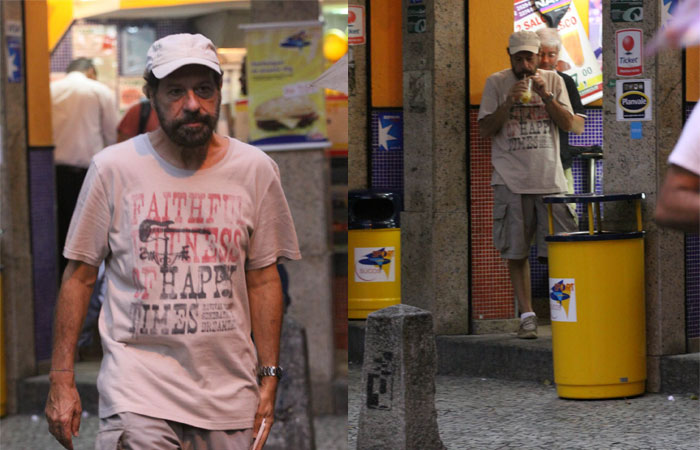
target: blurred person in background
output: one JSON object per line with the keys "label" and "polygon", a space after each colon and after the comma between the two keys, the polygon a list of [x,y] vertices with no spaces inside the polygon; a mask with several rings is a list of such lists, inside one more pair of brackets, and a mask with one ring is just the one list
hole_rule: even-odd
{"label": "blurred person in background", "polygon": [[[557,70],[559,59],[559,54],[562,46],[560,37],[558,31],[554,28],[539,28],[536,32],[540,40],[539,65],[539,69],[556,71],[557,73],[564,81],[574,114],[573,119],[572,127],[570,131],[576,134],[582,134],[584,130],[586,116],[576,84],[572,77],[563,72]],[[575,155],[568,142],[569,137],[566,131],[559,129],[560,151],[561,160],[567,181],[567,190],[569,194],[574,194],[574,184],[572,170],[572,162]],[[569,205],[575,209],[575,204],[569,204]]]}
{"label": "blurred person in background", "polygon": [[119,123],[117,129],[117,142],[121,142],[143,133],[156,130],[159,126],[158,118],[155,110],[151,108],[150,101],[146,98],[141,98],[138,102],[132,105],[127,111]]}
{"label": "blurred person in background", "polygon": [[57,206],[59,269],[61,275],[68,261],[61,256],[66,236],[75,205],[92,156],[107,146],[115,143],[118,118],[115,95],[107,86],[97,81],[97,72],[91,60],[87,58],[77,58],[70,63],[66,71],[67,75],[60,80],[51,83],[53,137],[55,148]]}
{"label": "blurred person in background", "polygon": [[[668,160],[669,166],[660,190],[655,212],[655,219],[660,225],[695,233],[700,233],[700,109],[696,104],[684,127],[682,133]],[[671,20],[655,37],[645,49],[646,56],[651,56],[660,50],[667,48],[679,48],[700,45],[700,0],[687,0],[679,4]]]}

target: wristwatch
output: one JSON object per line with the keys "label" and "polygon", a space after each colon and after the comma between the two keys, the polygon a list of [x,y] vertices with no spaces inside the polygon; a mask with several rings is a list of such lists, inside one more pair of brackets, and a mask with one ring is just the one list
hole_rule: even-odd
{"label": "wristwatch", "polygon": [[543,98],[543,102],[546,104],[550,103],[554,98],[554,93],[551,93],[549,94]]}
{"label": "wristwatch", "polygon": [[273,376],[279,379],[282,377],[284,371],[283,371],[282,367],[278,366],[262,366],[259,368],[259,372],[258,376],[261,378],[264,377]]}

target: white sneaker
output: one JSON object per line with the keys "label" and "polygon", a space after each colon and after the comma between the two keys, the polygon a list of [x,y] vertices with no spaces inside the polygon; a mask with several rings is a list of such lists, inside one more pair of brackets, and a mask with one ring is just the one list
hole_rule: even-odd
{"label": "white sneaker", "polygon": [[520,321],[517,337],[521,339],[537,339],[537,316],[529,316],[528,317]]}

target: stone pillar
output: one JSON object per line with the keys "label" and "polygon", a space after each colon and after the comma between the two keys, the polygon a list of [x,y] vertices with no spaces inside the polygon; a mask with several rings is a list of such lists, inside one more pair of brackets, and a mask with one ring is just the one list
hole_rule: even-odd
{"label": "stone pillar", "polygon": [[265,449],[270,450],[316,450],[311,403],[311,397],[306,334],[303,327],[287,315],[284,319],[281,338],[280,365],[284,368],[285,372],[278,385],[275,409],[275,422],[266,442]]}
{"label": "stone pillar", "polygon": [[[349,138],[348,161],[348,189],[366,189],[368,185],[368,156],[369,152],[367,142],[368,115],[367,62],[367,43],[358,45],[350,45],[348,53],[349,112],[348,122]],[[366,11],[368,2],[364,0],[352,0],[351,5],[364,6]],[[365,30],[369,30],[369,21],[365,19]]]}
{"label": "stone pillar", "polygon": [[441,450],[445,448],[440,439],[437,423],[437,415],[434,402],[435,392],[435,375],[437,367],[437,355],[431,315],[428,311],[406,305],[395,305],[372,313],[368,316],[362,379],[362,385],[367,387],[362,391],[357,450],[381,449],[408,450]]}
{"label": "stone pillar", "polygon": [[251,0],[251,6],[250,15],[252,23],[281,22],[318,20],[320,17],[320,11],[319,2],[315,0]]}
{"label": "stone pillar", "polygon": [[[468,330],[468,241],[466,144],[468,127],[466,98],[465,3],[461,0],[425,0],[422,4],[416,5],[403,0],[404,138],[404,211],[401,217],[402,279],[402,302],[432,311],[436,334],[466,334]],[[425,28],[409,26],[407,17],[410,13],[412,24],[421,13],[417,6],[424,6]]]}
{"label": "stone pillar", "polygon": [[[289,314],[304,326],[308,337],[308,352],[312,357],[310,361],[314,413],[332,413],[332,381],[334,374],[334,352],[332,318],[332,256],[330,234],[330,165],[324,149],[307,149],[290,151],[267,152],[280,166],[283,187],[294,219],[303,260],[285,265],[289,274],[291,303]],[[318,20],[320,15],[319,4],[316,0],[252,0],[250,13],[251,23],[264,23]]]}
{"label": "stone pillar", "polygon": [[[651,79],[653,112],[652,121],[642,121],[642,140],[633,140],[630,136],[630,122],[616,121],[616,98],[615,83],[630,79],[616,76],[615,31],[626,28],[642,28],[644,42],[649,42],[661,25],[660,3],[655,0],[643,0],[643,22],[611,22],[610,2],[603,2],[604,37],[603,70],[604,82],[603,115],[604,147],[604,193],[622,192],[626,193],[645,192],[648,198],[643,202],[643,227],[647,232],[645,239],[645,252],[647,356],[647,391],[658,391],[660,384],[660,356],[685,352],[684,271],[684,237],[682,233],[658,227],[652,220],[659,188],[665,175],[668,156],[680,134],[683,119],[682,74],[681,51],[664,50],[654,58],[644,58],[642,75],[634,78]],[[611,203],[604,206],[605,226],[609,229],[635,229],[634,208],[630,205]]]}
{"label": "stone pillar", "polygon": [[[19,83],[9,83],[7,76],[7,50],[0,55],[0,137],[2,142],[0,146],[0,250],[0,266],[2,270],[2,312],[5,361],[0,361],[0,365],[6,370],[8,393],[7,411],[12,414],[18,409],[17,386],[19,380],[35,374],[34,317],[32,279],[32,268],[28,181],[27,126],[26,121],[25,70]],[[8,48],[7,27],[9,23],[19,24],[23,28],[23,2],[0,2],[0,43],[4,50]],[[22,66],[26,64],[24,53],[24,37],[21,37]]]}
{"label": "stone pillar", "polygon": [[292,301],[288,313],[306,329],[312,385],[314,413],[332,413],[332,385],[334,362],[334,354],[332,316],[332,285],[333,269],[330,236],[330,171],[329,162],[323,149],[267,152],[279,166],[284,190],[293,216],[303,259],[285,265],[289,275],[289,292]]}

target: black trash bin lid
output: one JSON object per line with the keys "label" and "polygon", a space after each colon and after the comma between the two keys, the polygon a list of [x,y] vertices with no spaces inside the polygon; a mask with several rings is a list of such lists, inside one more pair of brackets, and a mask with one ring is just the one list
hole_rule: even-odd
{"label": "black trash bin lid", "polygon": [[389,191],[359,190],[353,190],[348,193],[348,229],[364,229],[399,228],[399,215],[401,208],[401,200],[398,193]]}

